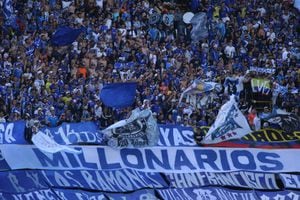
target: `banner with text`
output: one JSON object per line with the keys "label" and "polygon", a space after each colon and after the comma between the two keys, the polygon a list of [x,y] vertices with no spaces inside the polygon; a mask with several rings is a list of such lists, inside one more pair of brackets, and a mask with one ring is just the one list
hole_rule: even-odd
{"label": "banner with text", "polygon": [[[72,146],[77,150],[81,150],[81,153],[75,154],[66,152],[48,153],[42,152],[33,145],[1,145],[0,148],[4,158],[12,169],[22,169],[26,168],[33,169],[57,169],[61,170],[76,169],[92,169],[107,170],[127,168],[149,172],[181,173],[190,172],[199,172],[203,171],[210,172],[229,172],[242,170],[260,172],[289,172],[300,171],[300,162],[295,162],[298,158],[300,149],[281,149],[275,150],[253,149],[227,148],[208,148],[186,147],[177,148],[175,147],[156,147],[136,149],[127,148],[118,150],[105,146]],[[19,150],[22,146],[22,151]]]}

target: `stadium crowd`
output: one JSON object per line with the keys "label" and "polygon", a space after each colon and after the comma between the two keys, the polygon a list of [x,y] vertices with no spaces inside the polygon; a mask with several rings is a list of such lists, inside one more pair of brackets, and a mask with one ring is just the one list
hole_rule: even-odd
{"label": "stadium crowd", "polygon": [[[175,1],[113,0],[75,0],[69,5],[69,1],[45,0],[14,0],[13,5],[17,21],[8,26],[2,12],[0,22],[0,122],[10,122],[23,119],[27,120],[31,119],[38,120],[41,124],[53,127],[65,122],[96,121],[100,127],[105,127],[128,116],[131,109],[148,103],[158,123],[203,126],[212,124],[220,108],[227,100],[230,92],[227,91],[225,81],[228,76],[239,80],[234,93],[238,92],[240,108],[248,117],[250,125],[254,125],[256,112],[261,119],[271,113],[273,108],[280,108],[299,115],[300,98],[299,35],[299,12],[290,1],[278,0],[266,0],[262,1],[252,0],[192,0],[179,4]],[[138,85],[135,104],[131,108],[121,109],[114,109],[104,106],[98,95],[105,83],[136,81]],[[203,104],[192,104],[190,98],[186,98],[179,104],[180,95],[196,79],[220,83],[223,87],[222,91],[198,94],[197,99],[207,98]],[[271,80],[271,102],[263,106],[263,110],[253,104],[250,81],[254,76]],[[191,39],[192,25],[183,22],[183,14],[189,11],[194,13],[205,12],[207,16],[208,37],[195,43]],[[57,28],[64,25],[74,28],[84,27],[86,31],[71,45],[57,46],[51,44],[50,39]],[[151,22],[154,13],[174,15],[174,22],[168,25],[162,20]],[[250,71],[250,67],[274,69],[274,73],[261,73]],[[263,103],[269,100],[265,99],[260,99]]]}

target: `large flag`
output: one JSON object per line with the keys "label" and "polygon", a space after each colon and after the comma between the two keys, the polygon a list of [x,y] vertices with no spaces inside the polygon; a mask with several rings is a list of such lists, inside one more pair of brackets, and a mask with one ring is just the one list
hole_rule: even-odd
{"label": "large flag", "polygon": [[206,25],[207,21],[207,18],[206,13],[202,12],[195,14],[191,20],[191,24],[193,25],[193,29],[191,31],[191,39],[195,42],[202,40],[208,37],[208,30]]}
{"label": "large flag", "polygon": [[191,85],[184,91],[183,92],[180,97],[179,103],[180,103],[185,95],[194,94],[198,94],[207,92],[215,90],[216,92],[220,92],[222,89],[222,85],[218,83],[214,82],[205,82],[198,80],[200,79],[195,79],[197,80],[193,81],[192,85]]}
{"label": "large flag", "polygon": [[65,27],[60,27],[56,30],[51,39],[51,42],[53,45],[62,46],[68,45],[73,43],[81,33],[85,31],[85,28],[83,28],[75,29],[70,27],[64,26]]}
{"label": "large flag", "polygon": [[38,149],[39,149],[44,152],[50,153],[54,153],[62,151],[65,151],[73,153],[78,153],[82,152],[72,148],[71,148],[65,145],[61,145],[57,143],[51,138],[47,135],[40,131],[38,132],[32,136],[32,141]]}
{"label": "large flag", "polygon": [[114,147],[120,148],[129,147],[138,147],[153,146],[157,144],[159,136],[159,131],[157,123],[155,119],[153,118],[151,110],[147,109],[141,110],[137,108],[132,111],[131,115],[127,120],[122,120],[106,128],[103,132],[108,140],[108,145]]}
{"label": "large flag", "polygon": [[220,142],[225,141],[231,139],[235,139],[240,138],[247,134],[251,132],[251,130],[246,118],[245,117],[239,109],[236,101],[234,95],[230,95],[230,100],[223,105],[220,110],[214,123],[210,128],[208,132],[202,142],[202,143],[207,144],[211,144]]}
{"label": "large flag", "polygon": [[137,83],[133,82],[128,82],[124,83],[115,83],[104,85],[100,93],[100,97],[105,106],[116,108],[124,108],[133,105],[135,98],[136,93]]}

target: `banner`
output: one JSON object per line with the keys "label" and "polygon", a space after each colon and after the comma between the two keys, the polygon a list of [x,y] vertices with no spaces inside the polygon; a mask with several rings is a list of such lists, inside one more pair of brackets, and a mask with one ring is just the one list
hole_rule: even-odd
{"label": "banner", "polygon": [[291,133],[280,130],[272,129],[268,128],[259,130],[258,131],[254,131],[238,139],[234,139],[214,144],[201,144],[202,139],[207,133],[210,127],[206,126],[202,126],[197,133],[198,137],[195,137],[195,142],[201,146],[212,147],[227,147],[234,148],[232,147],[245,148],[296,148],[300,148],[300,131],[295,131]]}
{"label": "banner", "polygon": [[0,192],[11,193],[21,193],[34,191],[44,189],[48,189],[49,187],[48,183],[45,181],[48,180],[44,178],[42,173],[40,171],[36,170],[13,170],[11,171],[6,171],[0,172]]}
{"label": "banner", "polygon": [[102,101],[106,106],[114,108],[125,108],[133,105],[135,99],[137,83],[131,83],[128,82],[124,83],[116,83],[108,84],[104,85],[100,93],[100,97]]}
{"label": "banner", "polygon": [[157,123],[152,114],[151,110],[149,109],[140,110],[140,108],[135,108],[137,109],[132,110],[130,117],[126,120],[122,120],[114,124],[103,130],[103,132],[108,140],[108,144],[109,146],[122,148],[127,147],[139,147],[152,146],[156,145],[158,140],[159,134]]}
{"label": "banner", "polygon": [[64,26],[63,27],[59,27],[54,33],[51,38],[51,43],[54,45],[59,46],[63,46],[72,44],[78,37],[81,33],[85,31],[85,28],[81,28],[75,29],[70,27]]}
{"label": "banner", "polygon": [[54,170],[41,170],[40,174],[41,173],[49,186],[56,188],[77,188],[97,191],[116,192],[127,192],[145,188],[163,188],[168,187],[168,185],[163,178],[159,173],[149,172],[150,173],[127,169],[120,169],[118,170]]}
{"label": "banner", "polygon": [[10,170],[10,168],[2,154],[1,149],[0,151],[0,171]]}
{"label": "banner", "polygon": [[280,178],[283,183],[285,188],[298,189],[300,188],[300,175],[298,174],[279,174]]}
{"label": "banner", "polygon": [[264,189],[267,190],[279,189],[277,185],[276,180],[275,174],[265,173],[247,172],[243,171],[241,172],[215,173],[211,172],[186,173],[169,173],[165,174],[170,184],[170,187],[175,188],[187,188],[209,186],[228,186],[242,188]]}
{"label": "banner", "polygon": [[39,131],[37,133],[33,135],[31,139],[33,143],[36,147],[42,151],[49,153],[54,153],[62,151],[66,151],[72,153],[80,153],[80,151],[73,149],[72,148],[65,145],[61,145],[57,143],[51,138],[47,135]]}
{"label": "banner", "polygon": [[247,120],[243,114],[239,109],[234,95],[230,95],[230,100],[223,105],[220,110],[214,123],[210,128],[208,132],[205,136],[201,143],[206,144],[216,143],[231,139],[241,138],[242,137],[251,131],[250,127],[247,121]]}
{"label": "banner", "polygon": [[260,93],[266,95],[268,95],[269,94],[271,90],[270,81],[268,79],[258,78],[252,78],[251,81],[252,92],[255,93]]}
{"label": "banner", "polygon": [[266,128],[267,129],[263,129],[256,131],[254,131],[242,137],[241,140],[259,142],[264,142],[267,144],[269,144],[275,142],[284,142],[299,141],[300,143],[300,131],[289,132],[285,132],[281,130]]}
{"label": "banner", "polygon": [[105,193],[108,199],[113,200],[157,200],[155,193],[155,191],[151,189],[145,189],[141,190],[129,193]]}
{"label": "banner", "polygon": [[44,200],[60,200],[54,192],[50,189],[44,189],[42,190],[37,190],[29,192],[19,193],[17,193],[13,194],[0,192],[0,199],[7,200]]}
{"label": "banner", "polygon": [[275,150],[228,148],[208,148],[186,147],[163,147],[135,148],[137,149],[126,148],[117,150],[110,147],[102,146],[74,146],[75,149],[83,151],[78,154],[74,154],[66,152],[48,153],[42,152],[32,145],[17,145],[11,144],[0,146],[3,156],[11,169],[57,169],[61,170],[78,169],[86,170],[90,169],[109,170],[126,168],[144,171],[145,172],[183,173],[202,172],[230,172],[243,170],[257,172],[292,172],[300,170],[300,162],[295,162],[298,158],[300,149],[281,149]]}
{"label": "banner", "polygon": [[[57,127],[52,128],[48,127],[40,128],[42,129],[38,130],[52,138],[56,143],[64,145],[65,144],[103,144],[103,135],[97,126],[94,122],[81,122],[79,123],[64,123]],[[10,123],[0,123],[0,144],[28,144],[24,137],[25,131],[25,121],[17,121]]]}
{"label": "banner", "polygon": [[157,190],[161,199],[168,200],[175,200],[173,199],[180,200],[255,200],[257,199],[256,195],[254,191],[238,190],[233,190],[222,188],[204,187],[202,188],[197,188],[175,189],[165,189]]}
{"label": "banner", "polygon": [[58,198],[56,199],[63,200],[108,200],[108,199],[103,193],[99,192],[90,192],[81,190],[63,189],[52,189],[52,190]]}
{"label": "banner", "polygon": [[158,146],[197,146],[197,145],[194,139],[194,132],[192,127],[181,126],[175,125],[166,125],[160,124],[159,127],[159,137]]}
{"label": "banner", "polygon": [[274,74],[276,70],[272,68],[266,68],[254,67],[250,67],[250,68],[249,72],[250,71],[261,73]]}
{"label": "banner", "polygon": [[299,200],[300,198],[300,193],[299,191],[295,191],[286,190],[282,191],[276,191],[272,192],[260,191],[256,191],[256,195],[258,196],[258,199],[263,200]]}
{"label": "banner", "polygon": [[17,122],[7,123],[0,123],[0,144],[18,143],[19,144],[26,144],[27,142],[24,137],[25,129],[25,121],[15,121]]}

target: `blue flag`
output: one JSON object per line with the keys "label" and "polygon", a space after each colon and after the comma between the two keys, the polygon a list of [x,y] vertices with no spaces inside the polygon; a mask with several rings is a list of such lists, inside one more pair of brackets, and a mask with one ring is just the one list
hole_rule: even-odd
{"label": "blue flag", "polygon": [[69,27],[65,26],[63,27],[59,27],[55,32],[51,39],[51,43],[54,45],[61,46],[72,44],[77,38],[80,34],[81,33],[86,29],[82,28],[76,29]]}
{"label": "blue flag", "polygon": [[104,85],[103,89],[101,90],[100,97],[105,106],[116,108],[124,108],[130,106],[134,103],[136,92],[137,83],[130,82],[132,83],[115,83]]}

